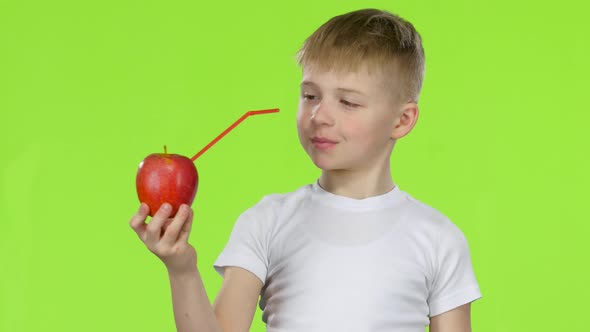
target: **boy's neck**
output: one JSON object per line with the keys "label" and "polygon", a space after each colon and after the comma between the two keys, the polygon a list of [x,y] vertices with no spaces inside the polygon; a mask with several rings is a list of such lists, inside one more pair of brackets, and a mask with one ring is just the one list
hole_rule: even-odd
{"label": "boy's neck", "polygon": [[391,191],[395,186],[392,179],[389,167],[379,170],[374,170],[368,174],[366,171],[342,170],[323,170],[319,180],[319,185],[325,190],[333,194],[356,199],[362,199],[382,195]]}

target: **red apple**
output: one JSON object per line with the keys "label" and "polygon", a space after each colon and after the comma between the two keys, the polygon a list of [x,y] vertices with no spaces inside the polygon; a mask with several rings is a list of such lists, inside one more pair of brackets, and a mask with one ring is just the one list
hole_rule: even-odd
{"label": "red apple", "polygon": [[177,212],[181,204],[186,204],[191,205],[196,194],[198,183],[198,174],[195,166],[192,160],[184,156],[176,154],[170,154],[166,153],[156,153],[148,155],[139,165],[136,180],[136,187],[139,200],[147,204],[150,208],[149,215],[153,216],[164,202],[171,203],[173,209],[170,216],[173,217]]}

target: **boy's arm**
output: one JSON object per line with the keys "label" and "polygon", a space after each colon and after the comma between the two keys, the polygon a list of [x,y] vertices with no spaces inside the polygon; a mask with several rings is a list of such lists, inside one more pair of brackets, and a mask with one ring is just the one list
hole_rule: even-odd
{"label": "boy's arm", "polygon": [[471,332],[471,303],[468,303],[448,311],[436,316],[430,318],[429,332]]}
{"label": "boy's arm", "polygon": [[187,242],[191,230],[193,214],[189,206],[183,204],[174,218],[170,218],[171,206],[164,203],[147,225],[146,220],[149,210],[148,204],[142,203],[138,211],[130,220],[130,225],[147,247],[166,264],[170,282],[175,322],[179,332],[198,332],[248,331],[254,314],[259,293],[262,287],[262,282],[253,274],[243,269],[230,267],[225,269],[223,286],[216,301],[218,305],[214,310],[209,300],[196,264],[196,250]]}
{"label": "boy's arm", "polygon": [[215,301],[213,309],[223,331],[228,332],[248,332],[251,326],[259,297],[263,284],[261,280],[249,271],[243,268],[232,266],[224,267],[224,281]]}
{"label": "boy's arm", "polygon": [[206,292],[199,272],[196,268],[193,272],[188,272],[181,274],[177,274],[169,273],[173,308],[176,327],[178,332],[222,332],[221,327],[215,316]]}
{"label": "boy's arm", "polygon": [[193,272],[180,275],[169,274],[171,286],[173,307],[176,326],[178,332],[234,332],[249,331],[254,315],[259,295],[263,284],[255,275],[244,269],[237,267],[226,267],[224,273],[224,281],[215,301],[214,307],[211,306],[200,275],[196,268]]}

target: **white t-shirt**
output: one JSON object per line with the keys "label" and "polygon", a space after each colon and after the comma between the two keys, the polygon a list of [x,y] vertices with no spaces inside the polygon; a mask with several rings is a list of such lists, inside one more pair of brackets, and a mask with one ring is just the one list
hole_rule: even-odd
{"label": "white t-shirt", "polygon": [[422,332],[429,323],[429,318],[480,298],[481,294],[473,270],[467,241],[460,229],[439,211],[415,199],[397,187],[385,194],[359,200],[333,194],[324,190],[317,181],[289,193],[268,195],[241,215],[236,222],[226,245],[213,266],[222,275],[224,266],[239,266],[253,273],[264,283],[259,303],[268,332],[387,331]]}

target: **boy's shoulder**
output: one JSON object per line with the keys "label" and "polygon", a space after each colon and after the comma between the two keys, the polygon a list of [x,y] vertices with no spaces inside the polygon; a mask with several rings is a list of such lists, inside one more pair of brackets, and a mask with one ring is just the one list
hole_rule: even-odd
{"label": "boy's shoulder", "polygon": [[[399,203],[399,209],[403,211],[403,216],[408,222],[409,226],[418,230],[434,232],[449,231],[453,232],[457,227],[448,216],[432,206],[416,198],[407,192],[396,187]],[[276,220],[294,213],[299,208],[303,208],[307,198],[312,194],[313,188],[313,184],[307,184],[288,192],[280,193],[273,193],[263,196],[255,205],[248,209],[248,212],[258,215],[265,214],[270,219]]]}
{"label": "boy's shoulder", "polygon": [[280,219],[283,219],[284,214],[297,208],[305,199],[308,195],[310,189],[310,185],[304,185],[290,192],[278,193],[272,193],[264,195],[253,205],[248,208],[242,213],[241,218],[255,221],[255,223],[261,223],[266,224],[273,223]]}
{"label": "boy's shoulder", "polygon": [[[430,205],[399,188],[395,188],[394,195],[387,196],[395,201],[395,204],[386,203],[387,209],[368,212],[367,218],[377,218],[384,221],[390,221],[397,224],[397,233],[408,239],[413,239],[433,248],[450,248],[463,246],[467,240],[465,235],[458,225],[440,210]],[[309,214],[319,213],[323,216],[341,218],[343,213],[332,215],[330,211],[320,211],[322,205],[310,204],[310,199],[314,192],[313,184],[308,184],[289,192],[268,194],[264,196],[253,206],[244,213],[248,214],[247,219],[253,222],[253,226],[270,232],[270,234],[275,234],[285,227],[291,229],[303,218],[309,218]]]}
{"label": "boy's shoulder", "polygon": [[273,193],[265,195],[253,206],[249,208],[246,212],[251,213],[260,213],[264,211],[277,213],[279,211],[283,211],[290,207],[295,208],[308,196],[311,190],[311,185],[307,184],[292,191],[281,193]]}
{"label": "boy's shoulder", "polygon": [[465,235],[458,225],[448,216],[436,208],[417,199],[406,193],[407,201],[407,208],[405,216],[407,229],[422,238],[428,239],[429,242],[434,243],[438,246],[442,246],[450,248],[462,245],[467,241]]}
{"label": "boy's shoulder", "polygon": [[446,215],[439,210],[428,204],[416,198],[408,193],[404,191],[404,195],[406,200],[406,205],[408,212],[414,217],[420,220],[438,223],[443,222],[450,219]]}

